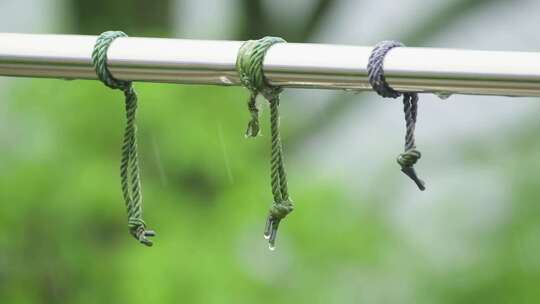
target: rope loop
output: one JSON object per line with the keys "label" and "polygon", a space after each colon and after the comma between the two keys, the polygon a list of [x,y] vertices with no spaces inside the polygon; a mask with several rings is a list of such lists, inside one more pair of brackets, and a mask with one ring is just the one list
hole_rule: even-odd
{"label": "rope loop", "polygon": [[387,98],[397,98],[403,94],[399,92],[390,87],[385,78],[384,73],[383,67],[384,63],[384,59],[387,53],[392,49],[396,47],[401,47],[405,46],[400,42],[394,41],[383,41],[376,45],[371,54],[369,58],[367,69],[368,73],[368,80],[374,90],[381,96]]}
{"label": "rope loop", "polygon": [[92,60],[94,68],[99,79],[108,87],[112,89],[118,89],[124,92],[125,99],[126,121],[122,148],[120,169],[121,185],[122,193],[128,216],[128,227],[131,234],[141,243],[147,246],[152,246],[152,242],[147,237],[155,236],[155,232],[151,230],[146,230],[146,225],[142,217],[142,196],[137,149],[137,140],[136,136],[137,128],[136,124],[137,96],[136,92],[131,81],[120,80],[113,77],[107,65],[107,52],[114,39],[128,36],[120,31],[108,31],[103,33],[97,38],[92,55]]}
{"label": "rope loop", "polygon": [[387,82],[384,75],[384,60],[389,51],[394,48],[405,46],[401,42],[393,41],[382,41],[375,46],[370,56],[367,67],[368,75],[368,80],[373,89],[381,96],[387,98],[397,98],[403,95],[403,100],[406,128],[404,152],[398,156],[397,161],[401,167],[401,171],[414,181],[420,190],[425,190],[425,185],[423,181],[418,178],[413,166],[421,158],[421,153],[416,149],[414,133],[417,119],[418,94],[414,92],[399,92],[393,89]]}
{"label": "rope loop", "polygon": [[270,249],[274,249],[277,232],[280,221],[286,217],[294,208],[289,196],[288,191],[287,178],[284,164],[282,146],[279,128],[279,110],[281,87],[271,86],[264,77],[263,66],[264,57],[269,48],[276,43],[285,43],[284,39],[276,37],[265,37],[258,40],[250,40],[245,42],[240,48],[236,62],[236,66],[239,73],[241,82],[250,92],[250,97],[248,101],[248,108],[251,114],[251,118],[246,133],[246,137],[256,137],[259,133],[260,129],[259,118],[259,110],[256,104],[256,98],[260,93],[267,100],[270,106],[271,150],[270,172],[271,176],[271,186],[274,202],[269,212],[264,233],[265,238],[269,240]]}
{"label": "rope loop", "polygon": [[108,58],[107,55],[108,50],[113,41],[117,38],[124,37],[128,37],[125,33],[121,31],[107,31],[98,36],[92,55],[92,59],[95,70],[99,79],[108,87],[112,89],[119,89],[125,92],[132,88],[132,82],[128,81],[120,80],[113,77],[107,65]]}
{"label": "rope loop", "polygon": [[290,213],[294,210],[294,206],[290,200],[285,201],[277,203],[275,201],[269,211],[271,218],[279,220],[283,219]]}

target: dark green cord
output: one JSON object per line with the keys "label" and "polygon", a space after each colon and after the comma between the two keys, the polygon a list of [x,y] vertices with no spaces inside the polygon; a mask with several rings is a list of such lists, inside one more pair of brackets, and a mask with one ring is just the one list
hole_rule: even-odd
{"label": "dark green cord", "polygon": [[152,242],[147,237],[155,236],[155,232],[151,230],[146,230],[146,225],[142,217],[142,199],[141,186],[138,161],[136,132],[137,132],[136,122],[137,96],[131,81],[120,80],[113,77],[107,66],[107,52],[111,44],[116,38],[128,36],[120,31],[108,31],[103,33],[97,38],[92,55],[92,61],[98,77],[107,87],[123,91],[125,98],[126,120],[122,150],[120,171],[122,192],[127,211],[128,219],[128,227],[131,234],[141,243],[148,246],[152,246]]}
{"label": "dark green cord", "polygon": [[374,90],[382,97],[397,98],[403,94],[403,100],[406,128],[404,151],[397,158],[397,162],[401,167],[401,171],[414,181],[420,190],[425,190],[425,184],[418,176],[414,168],[414,166],[421,157],[421,153],[416,149],[414,133],[417,119],[418,99],[418,93],[414,92],[399,92],[393,89],[387,82],[384,75],[384,60],[388,52],[394,48],[404,46],[401,42],[393,41],[382,41],[375,46],[372,51],[367,66],[368,76],[368,80]]}
{"label": "dark green cord", "polygon": [[242,85],[246,87],[250,92],[250,96],[248,102],[248,106],[251,116],[246,133],[246,137],[256,137],[259,133],[260,129],[259,118],[259,111],[256,105],[256,97],[260,94],[269,102],[270,106],[271,144],[271,160],[270,164],[271,178],[271,185],[274,201],[270,209],[265,228],[264,235],[269,241],[270,248],[275,249],[275,242],[280,221],[293,211],[294,207],[288,192],[287,180],[283,158],[282,145],[279,130],[279,111],[280,95],[282,88],[269,85],[264,77],[263,68],[263,63],[264,57],[268,49],[274,44],[287,42],[281,38],[275,37],[265,37],[259,40],[250,40],[245,42],[241,47],[238,54],[236,65]]}

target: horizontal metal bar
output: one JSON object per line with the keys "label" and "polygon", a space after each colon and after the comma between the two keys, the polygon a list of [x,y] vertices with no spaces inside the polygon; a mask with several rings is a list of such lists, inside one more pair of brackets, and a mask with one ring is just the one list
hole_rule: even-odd
{"label": "horizontal metal bar", "polygon": [[[445,94],[470,94],[520,96],[540,96],[540,53],[525,52],[474,51],[468,50],[403,47],[394,49],[387,55],[384,65],[386,79],[395,90],[426,92]],[[116,78],[127,80],[195,84],[239,85],[239,80],[235,67],[237,53],[242,41],[214,41],[132,37],[115,39],[108,52],[110,70]],[[285,87],[360,90],[371,90],[367,80],[366,64],[372,48],[355,46],[288,43],[274,45],[268,52],[264,61],[265,76],[271,84]],[[97,79],[91,64],[91,54],[97,36],[13,34],[0,32],[0,76],[45,77],[72,79]]]}

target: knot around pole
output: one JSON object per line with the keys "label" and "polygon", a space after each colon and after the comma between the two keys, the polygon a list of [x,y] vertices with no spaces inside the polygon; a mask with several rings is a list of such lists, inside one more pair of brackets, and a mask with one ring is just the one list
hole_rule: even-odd
{"label": "knot around pole", "polygon": [[279,87],[270,86],[267,82],[263,70],[263,63],[266,52],[271,46],[277,43],[282,43],[286,42],[283,38],[267,36],[257,40],[248,40],[240,47],[237,58],[236,65],[242,85],[250,91],[250,96],[248,102],[248,109],[251,115],[251,119],[248,124],[246,132],[246,137],[256,137],[259,133],[260,129],[259,118],[259,110],[256,104],[256,99],[259,94],[263,94],[266,99],[272,100],[283,90]]}

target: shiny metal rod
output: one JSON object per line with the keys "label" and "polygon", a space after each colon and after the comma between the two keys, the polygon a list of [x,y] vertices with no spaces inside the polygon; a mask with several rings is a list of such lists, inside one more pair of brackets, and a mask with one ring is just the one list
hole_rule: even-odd
{"label": "shiny metal rod", "polygon": [[[387,56],[384,63],[386,79],[393,88],[403,91],[428,92],[442,94],[471,94],[517,96],[540,96],[540,53],[526,52],[475,51],[467,50],[423,48],[395,48]],[[111,46],[108,54],[110,70],[115,77],[123,80],[195,84],[240,85],[235,66],[237,52],[242,42],[238,41],[214,41],[132,37],[116,39]],[[360,90],[371,90],[367,80],[366,64],[372,48],[355,46],[288,43],[275,45],[268,51],[264,63],[265,75],[271,84],[285,87]],[[97,79],[91,64],[91,54],[97,36],[15,34],[0,33],[0,76],[43,77],[70,79]]]}

